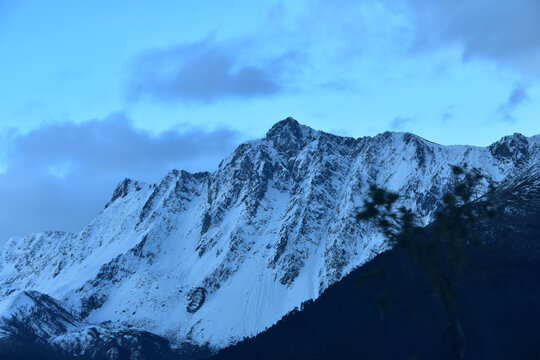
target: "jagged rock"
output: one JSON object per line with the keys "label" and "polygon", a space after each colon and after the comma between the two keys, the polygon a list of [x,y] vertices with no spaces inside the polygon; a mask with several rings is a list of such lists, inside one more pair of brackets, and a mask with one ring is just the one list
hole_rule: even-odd
{"label": "jagged rock", "polygon": [[206,296],[206,290],[200,286],[189,291],[186,297],[187,304],[186,305],[186,310],[190,313],[194,313],[198,311],[202,306],[204,303]]}
{"label": "jagged rock", "polygon": [[105,205],[105,209],[106,208],[112,203],[118,199],[123,198],[125,198],[132,189],[136,191],[140,191],[141,189],[141,185],[137,182],[127,178],[121,182],[119,183],[114,191],[110,201]]}

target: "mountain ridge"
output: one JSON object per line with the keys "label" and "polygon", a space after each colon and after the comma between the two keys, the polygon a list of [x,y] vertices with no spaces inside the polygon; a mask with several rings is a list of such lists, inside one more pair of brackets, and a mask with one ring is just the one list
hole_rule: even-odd
{"label": "mountain ridge", "polygon": [[[191,173],[172,169],[158,184],[148,184],[129,179],[120,182],[102,212],[79,233],[48,232],[10,241],[0,253],[0,304],[21,291],[35,290],[49,295],[90,324],[109,322],[113,328],[122,329],[127,326],[156,333],[177,345],[186,342],[220,348],[248,336],[252,336],[276,322],[285,314],[305,301],[316,298],[331,284],[386,249],[381,237],[371,227],[356,225],[354,213],[361,203],[371,182],[404,194],[404,205],[418,211],[427,223],[451,180],[450,165],[465,165],[480,172],[491,182],[499,182],[540,161],[540,136],[528,138],[518,134],[503,138],[489,147],[447,146],[435,144],[409,133],[383,133],[374,137],[348,138],[317,131],[288,118],[273,126],[264,138],[244,143],[222,161],[215,172]],[[479,191],[488,189],[487,181]],[[221,311],[225,303],[229,312]]]}
{"label": "mountain ridge", "polygon": [[[298,310],[293,310],[273,326],[257,335],[226,348],[209,358],[213,360],[240,359],[387,359],[392,358],[450,359],[452,355],[446,337],[448,324],[442,300],[434,294],[426,274],[403,248],[397,246],[351,272],[338,282],[330,286],[316,301],[303,304]],[[463,333],[465,359],[537,359],[540,352],[537,340],[540,334],[536,320],[540,315],[537,304],[540,293],[536,284],[536,275],[540,269],[540,244],[538,236],[540,225],[540,167],[537,163],[499,185],[490,196],[495,216],[480,216],[474,224],[470,224],[464,236],[464,260],[462,270],[452,274],[456,303]],[[422,236],[429,236],[436,220],[426,227]],[[443,241],[440,255],[450,250]],[[443,254],[439,261],[448,260]],[[468,206],[476,207],[474,202]]]}

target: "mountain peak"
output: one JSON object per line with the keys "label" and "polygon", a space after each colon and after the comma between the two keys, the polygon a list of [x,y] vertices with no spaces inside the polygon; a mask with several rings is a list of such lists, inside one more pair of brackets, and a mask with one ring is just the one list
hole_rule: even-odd
{"label": "mountain peak", "polygon": [[297,120],[290,116],[282,120],[277,122],[274,126],[274,127],[287,124],[291,124],[293,125],[300,126],[300,124]]}
{"label": "mountain peak", "polygon": [[290,155],[297,152],[313,139],[318,132],[310,127],[300,124],[298,121],[291,117],[287,117],[287,118],[275,124],[266,134],[266,139],[272,142],[277,149],[284,151]]}
{"label": "mountain peak", "polygon": [[268,139],[272,138],[276,138],[284,136],[291,136],[297,138],[303,137],[303,129],[309,129],[307,126],[301,125],[298,121],[291,117],[287,117],[286,119],[280,121],[273,125],[271,129],[267,132],[266,137]]}
{"label": "mountain peak", "polygon": [[105,209],[106,208],[117,199],[126,197],[131,190],[134,189],[138,192],[141,188],[140,183],[131,179],[127,178],[126,178],[118,184],[114,191],[111,200],[105,205]]}
{"label": "mountain peak", "polygon": [[488,148],[492,155],[499,160],[504,161],[511,161],[521,165],[529,161],[531,156],[529,139],[520,133],[514,133],[513,135],[505,136],[498,141],[490,145]]}

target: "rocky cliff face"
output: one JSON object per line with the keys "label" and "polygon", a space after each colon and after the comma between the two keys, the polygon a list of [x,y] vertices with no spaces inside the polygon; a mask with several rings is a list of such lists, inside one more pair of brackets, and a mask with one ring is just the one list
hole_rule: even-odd
{"label": "rocky cliff face", "polygon": [[479,196],[490,183],[507,179],[540,162],[540,136],[528,138],[516,133],[486,148],[467,146],[440,146],[409,133],[387,133],[357,139],[340,137],[314,130],[288,118],[271,128],[265,138],[242,144],[211,173],[191,173],[173,170],[157,184],[146,184],[127,179],[119,184],[110,201],[96,219],[79,233],[49,232],[11,240],[0,254],[0,307],[22,291],[38,291],[51,297],[87,325],[107,322],[108,328],[120,330],[128,327],[160,334],[176,345],[187,342],[221,348],[241,338],[257,334],[306,300],[317,297],[329,286],[386,248],[380,237],[369,225],[355,223],[354,216],[372,182],[404,195],[404,205],[415,209],[427,223],[451,179],[450,165],[460,165],[485,175],[487,180],[478,190]]}

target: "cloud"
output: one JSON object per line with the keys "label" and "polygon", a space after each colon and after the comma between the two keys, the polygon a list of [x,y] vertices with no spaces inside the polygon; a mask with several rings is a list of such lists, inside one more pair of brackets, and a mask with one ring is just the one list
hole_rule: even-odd
{"label": "cloud", "polygon": [[258,62],[249,61],[241,57],[242,44],[232,42],[224,43],[217,43],[210,36],[200,42],[184,43],[175,46],[147,51],[136,58],[131,69],[127,86],[127,97],[135,101],[145,98],[167,103],[186,102],[211,102],[219,99],[236,97],[243,98],[257,97],[273,95],[283,90],[283,85],[280,78],[284,73],[287,63],[294,56],[291,52]]}
{"label": "cloud", "polygon": [[464,61],[484,59],[524,74],[540,76],[540,0],[388,0],[360,1],[340,0],[334,1],[311,0],[300,2],[304,6],[295,6],[283,1],[268,14],[272,23],[282,24],[278,31],[282,38],[293,39],[288,43],[301,46],[308,52],[315,66],[325,66],[325,74],[332,73],[331,64],[337,71],[332,77],[339,76],[339,71],[361,65],[370,60],[383,65],[395,58],[415,59],[417,54],[430,55],[443,48],[458,49]]}
{"label": "cloud", "polygon": [[[316,80],[314,84],[326,85],[352,83],[355,70],[375,58],[377,62],[390,56],[389,51],[396,52],[406,37],[396,14],[380,4],[385,0],[370,1],[361,1],[339,0],[332,1],[320,0],[307,0],[295,2],[282,1],[269,12],[265,28],[270,30],[269,42],[283,46],[301,48],[307,55],[303,68],[309,71],[303,82],[309,82]],[[354,91],[358,86],[347,85],[334,87],[338,91],[347,90]]]}
{"label": "cloud", "polygon": [[503,104],[497,109],[497,113],[498,117],[503,119],[509,122],[514,122],[515,120],[512,114],[515,109],[520,105],[528,100],[528,96],[525,87],[521,85],[517,85],[511,92],[508,97],[504,104]]}
{"label": "cloud", "polygon": [[153,182],[157,181],[173,168],[195,171],[204,170],[213,170],[221,159],[230,153],[241,140],[242,134],[225,128],[209,131],[199,128],[190,128],[182,130],[171,130],[153,135],[135,128],[124,114],[113,114],[103,120],[93,120],[78,124],[66,123],[45,125],[26,134],[9,134],[9,145],[5,154],[4,171],[0,173],[0,245],[11,236],[20,236],[33,232],[55,229],[76,231],[93,219],[108,200],[117,183],[126,177]]}
{"label": "cloud", "polygon": [[536,0],[500,0],[496,1],[488,0],[441,0],[437,1],[427,0],[386,0],[385,2],[405,12],[412,20],[415,30],[414,48],[418,50],[457,44],[463,48],[463,56],[465,60],[475,58],[491,59],[500,64],[509,65],[528,74],[533,73],[540,76],[540,2]]}
{"label": "cloud", "polygon": [[410,118],[400,117],[396,117],[390,124],[390,128],[396,131],[401,131],[405,129],[410,122],[412,122],[412,119]]}

